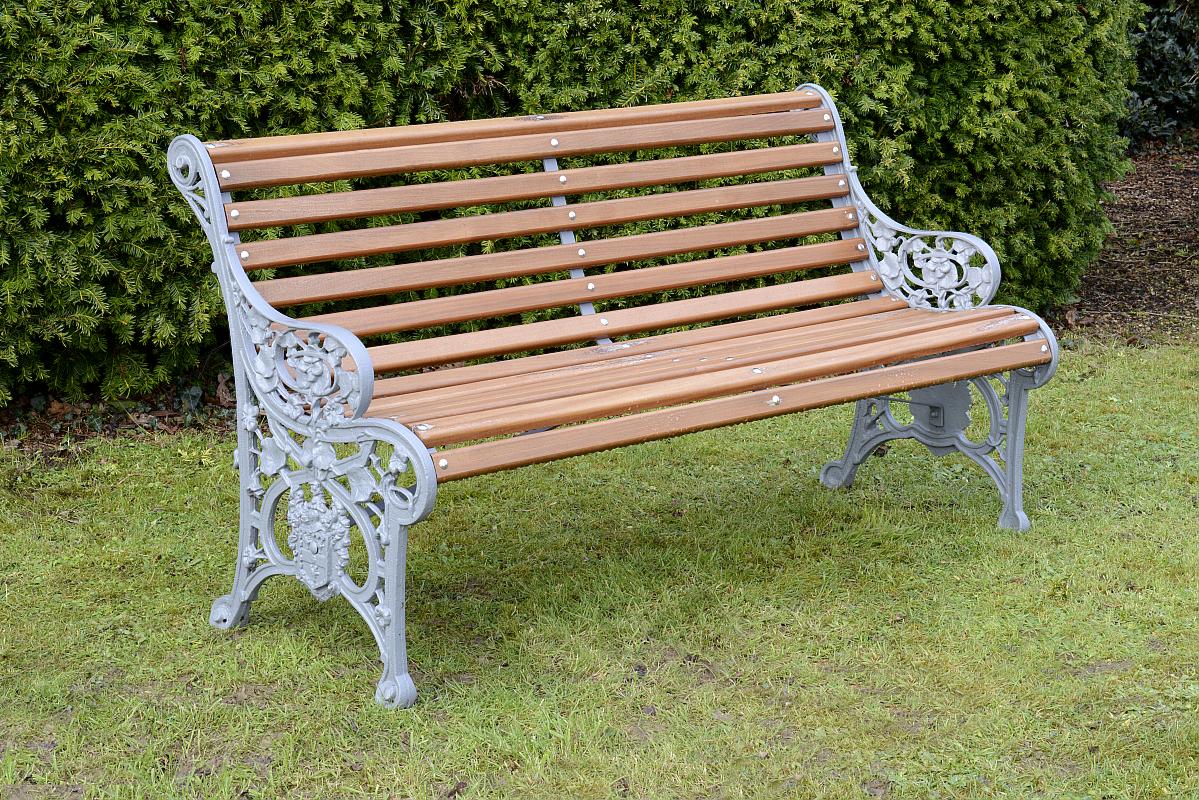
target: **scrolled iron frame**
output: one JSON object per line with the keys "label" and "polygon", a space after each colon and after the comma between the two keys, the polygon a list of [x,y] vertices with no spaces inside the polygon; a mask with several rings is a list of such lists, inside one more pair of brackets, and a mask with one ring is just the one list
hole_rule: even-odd
{"label": "scrolled iron frame", "polygon": [[[209,622],[223,630],[244,624],[263,581],[278,574],[299,578],[319,601],[341,595],[359,612],[375,638],[384,668],[375,699],[386,706],[411,706],[417,692],[407,666],[404,611],[407,529],[431,513],[438,487],[430,452],[410,429],[393,421],[363,417],[372,397],[373,371],[367,349],[353,333],[336,326],[299,322],[278,312],[260,297],[237,258],[238,236],[228,231],[223,208],[229,197],[220,191],[217,175],[203,143],[186,134],[173,140],[167,152],[170,176],[204,228],[214,254],[213,266],[226,304],[233,353],[238,414],[237,468],[240,474],[239,546],[232,591],[214,600]],[[366,575],[356,582],[349,568],[349,545],[355,530],[366,549]],[[288,555],[279,543],[278,522],[283,495],[287,493]]]}
{"label": "scrolled iron frame", "polygon": [[[1003,505],[998,524],[1005,529],[1026,530],[1031,526],[1023,507],[1023,456],[1029,391],[1045,384],[1055,372],[1060,354],[1055,335],[1043,320],[1026,309],[1010,307],[1038,322],[1038,331],[1023,338],[1040,341],[1051,361],[1036,367],[913,390],[904,398],[889,396],[858,400],[844,456],[827,463],[820,472],[821,483],[831,488],[849,487],[862,463],[888,441],[914,438],[938,457],[958,452],[979,464],[996,485]],[[915,229],[893,220],[869,198],[850,159],[840,115],[830,94],[817,84],[803,84],[796,90],[819,95],[834,124],[834,131],[816,136],[818,140],[836,142],[842,162],[826,167],[826,173],[844,175],[850,193],[839,205],[855,207],[860,225],[841,234],[845,238],[861,238],[866,242],[865,257],[854,269],[875,271],[883,281],[879,295],[898,297],[914,308],[950,313],[991,304],[1002,277],[998,256],[986,241],[969,233]],[[968,436],[973,386],[989,416],[988,434],[979,441]],[[894,403],[908,403],[914,422],[901,424],[890,409]],[[1002,466],[994,457],[1001,453]]]}

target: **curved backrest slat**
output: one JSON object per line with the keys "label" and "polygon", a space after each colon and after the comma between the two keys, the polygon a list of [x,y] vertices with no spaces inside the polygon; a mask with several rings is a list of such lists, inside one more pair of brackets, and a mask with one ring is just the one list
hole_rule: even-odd
{"label": "curved backrest slat", "polygon": [[549,129],[542,133],[464,141],[435,143],[223,163],[218,174],[223,191],[402,173],[645,149],[833,131],[832,116],[818,109],[706,120],[702,119],[575,131]]}
{"label": "curved backrest slat", "polygon": [[602,128],[616,126],[746,115],[818,107],[821,101],[818,96],[792,92],[619,108],[393,127],[207,142],[206,146],[214,164],[410,145],[438,142],[464,141],[532,133],[551,127],[559,131]]}
{"label": "curved backrest slat", "polygon": [[231,202],[225,206],[229,229],[234,231],[496,203],[649,186],[673,184],[715,178],[838,164],[842,158],[830,141],[740,151],[523,174],[266,199]]}

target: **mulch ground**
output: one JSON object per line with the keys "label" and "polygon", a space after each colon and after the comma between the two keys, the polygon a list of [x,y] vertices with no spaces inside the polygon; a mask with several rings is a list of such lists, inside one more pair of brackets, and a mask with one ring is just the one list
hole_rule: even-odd
{"label": "mulch ground", "polygon": [[1104,207],[1116,230],[1109,237],[1100,256],[1083,279],[1077,303],[1060,310],[1053,321],[1060,331],[1073,329],[1138,345],[1199,331],[1199,148],[1181,152],[1148,153],[1134,157],[1134,170],[1122,180],[1109,187],[1116,199]]}
{"label": "mulch ground", "polygon": [[[1116,198],[1105,207],[1114,228],[1100,256],[1084,278],[1077,303],[1059,309],[1049,320],[1063,337],[1076,333],[1139,345],[1191,335],[1199,330],[1199,146],[1182,150],[1148,152],[1134,157],[1134,169],[1122,180],[1108,187]],[[165,391],[121,403],[86,402],[72,403],[43,396],[21,398],[0,412],[0,441],[6,447],[32,452],[51,459],[72,458],[79,441],[99,434],[173,432],[186,428],[233,428],[234,402],[231,377],[223,373],[214,380],[194,378]]]}

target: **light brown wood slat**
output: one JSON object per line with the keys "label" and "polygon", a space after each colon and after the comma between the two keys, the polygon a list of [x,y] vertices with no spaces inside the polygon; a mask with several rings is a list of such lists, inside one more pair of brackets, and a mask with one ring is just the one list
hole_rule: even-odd
{"label": "light brown wood slat", "polygon": [[523,174],[259,200],[235,201],[224,205],[229,228],[234,231],[342,219],[467,206],[658,185],[826,165],[842,162],[834,142],[816,142],[731,152]]}
{"label": "light brown wood slat", "polygon": [[847,346],[808,355],[771,361],[754,361],[712,374],[683,377],[646,384],[573,395],[568,400],[556,399],[457,415],[417,419],[400,419],[413,426],[421,440],[433,447],[523,431],[578,422],[763,388],[768,386],[829,376],[946,352],[960,348],[993,343],[1038,331],[1039,321],[1024,314],[1013,314],[1009,318],[953,327],[922,334],[899,336],[885,342]]}
{"label": "light brown wood slat", "polygon": [[240,245],[243,266],[248,269],[343,259],[486,240],[493,240],[572,229],[578,230],[637,221],[688,216],[710,212],[844,197],[848,193],[843,176],[813,177],[605,200],[562,207],[551,207],[484,214],[388,226],[259,241]]}
{"label": "light brown wood slat", "polygon": [[877,291],[880,285],[874,273],[859,272],[696,298],[659,303],[654,305],[561,319],[370,347],[368,352],[376,372],[396,371],[601,338],[774,310],[811,305]]}
{"label": "light brown wood slat", "polygon": [[798,329],[838,320],[853,319],[874,315],[925,313],[909,309],[905,303],[889,296],[870,299],[656,335],[593,346],[385,378],[374,380],[374,397],[378,398],[468,384],[498,378],[523,375],[535,380],[533,373],[581,364],[589,364],[668,349],[692,346],[783,330]]}
{"label": "light brown wood slat", "polygon": [[1048,363],[1050,357],[1035,340],[758,391],[681,406],[467,446],[436,453],[439,483],[543,462],[770,417],[1035,365]]}
{"label": "light brown wood slat", "polygon": [[724,118],[667,122],[587,130],[547,129],[544,133],[351,151],[224,163],[217,174],[223,191],[410,172],[634,150],[822,132],[834,129],[824,110],[809,110]]}
{"label": "light brown wood slat", "polygon": [[854,319],[788,331],[773,332],[726,341],[631,356],[625,358],[566,368],[513,379],[495,379],[470,385],[378,400],[371,405],[368,415],[415,419],[433,416],[444,417],[559,398],[566,398],[601,387],[607,390],[732,369],[742,364],[791,358],[830,349],[884,341],[893,337],[918,334],[1010,316],[1011,309],[992,307],[948,314],[910,310],[864,319]]}
{"label": "light brown wood slat", "polygon": [[408,330],[461,321],[501,316],[531,310],[565,306],[676,288],[721,283],[779,273],[843,264],[860,259],[860,238],[597,275],[584,279],[563,279],[541,283],[305,317],[303,321],[339,325],[361,336]]}
{"label": "light brown wood slat", "polygon": [[261,281],[255,284],[262,297],[277,308],[318,301],[343,299],[563,271],[573,268],[587,268],[692,252],[704,252],[721,248],[849,230],[857,224],[853,209],[830,209],[685,228],[544,247]]}
{"label": "light brown wood slat", "polygon": [[261,159],[438,142],[460,141],[535,132],[548,126],[556,130],[575,130],[694,119],[705,119],[814,108],[822,103],[818,95],[795,92],[777,93],[642,106],[487,119],[413,125],[208,142],[206,146],[214,163]]}
{"label": "light brown wood slat", "polygon": [[[617,381],[641,382],[652,379],[663,365],[689,363],[697,357],[717,358],[744,348],[785,346],[798,340],[820,340],[829,335],[850,335],[863,329],[891,330],[929,315],[925,312],[906,307],[867,316],[858,316],[771,330],[740,336],[728,331],[727,337],[669,347],[629,348],[619,357],[578,362],[547,369],[525,371],[514,376],[501,376],[389,396],[376,396],[370,407],[369,415],[445,415],[470,410],[464,406],[500,398],[500,405],[509,404],[506,398],[527,393],[534,399],[544,390],[544,397],[561,396],[551,393],[559,390],[568,391],[582,379],[599,381],[591,385],[613,388]],[[591,351],[612,350],[612,346],[598,346]],[[731,323],[714,329],[732,328],[741,323]],[[662,337],[649,337],[646,341],[675,336],[669,333]],[[533,356],[519,361],[533,361],[541,356]],[[810,311],[785,316],[807,315]],[[486,403],[477,408],[495,407]]]}

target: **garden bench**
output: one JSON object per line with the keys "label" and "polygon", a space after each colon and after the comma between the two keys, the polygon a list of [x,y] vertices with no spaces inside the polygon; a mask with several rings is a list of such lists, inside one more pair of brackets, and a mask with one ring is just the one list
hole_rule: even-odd
{"label": "garden bench", "polygon": [[[384,667],[375,698],[385,705],[409,705],[416,700],[404,646],[404,584],[408,528],[428,516],[443,482],[807,409],[857,401],[848,447],[819,476],[827,486],[848,486],[861,462],[888,439],[915,438],[937,455],[960,452],[981,464],[1001,491],[1003,527],[1023,530],[1021,462],[1028,390],[1048,381],[1058,359],[1054,335],[1039,318],[1024,309],[990,304],[1001,275],[993,249],[973,235],[913,230],[892,220],[868,199],[851,165],[837,109],[823,88],[807,84],[793,92],[627,108],[203,143],[189,134],[173,140],[168,155],[170,174],[207,232],[228,313],[237,391],[240,538],[233,590],[213,603],[210,622],[221,629],[243,624],[264,579],[279,574],[296,576],[321,601],[340,594],[358,610],[376,638]],[[975,400],[987,421],[969,418]]]}

